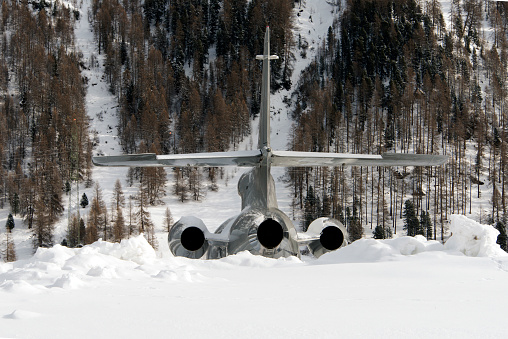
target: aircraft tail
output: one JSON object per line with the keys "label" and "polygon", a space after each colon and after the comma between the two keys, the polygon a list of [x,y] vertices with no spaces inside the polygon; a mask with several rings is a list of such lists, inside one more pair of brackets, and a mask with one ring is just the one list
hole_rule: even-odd
{"label": "aircraft tail", "polygon": [[263,60],[262,82],[260,116],[259,131],[258,148],[261,149],[264,147],[270,148],[270,60],[274,60],[278,59],[278,56],[270,55],[270,31],[268,26],[266,29],[264,43],[264,55],[257,55],[255,59]]}
{"label": "aircraft tail", "polygon": [[93,157],[93,163],[98,166],[123,166],[138,167],[161,166],[181,167],[190,166],[218,167],[225,166],[248,166],[256,168],[257,184],[261,189],[258,190],[266,195],[265,200],[269,201],[268,196],[271,189],[270,183],[271,179],[270,169],[271,165],[278,166],[296,167],[305,166],[436,166],[442,165],[449,157],[442,155],[386,153],[381,155],[347,154],[335,153],[309,152],[277,151],[271,149],[270,142],[270,61],[279,58],[274,55],[270,55],[270,30],[267,26],[265,35],[263,55],[257,55],[256,59],[263,61],[261,100],[259,130],[258,149],[250,151],[160,155],[150,154],[145,154],[110,156]]}

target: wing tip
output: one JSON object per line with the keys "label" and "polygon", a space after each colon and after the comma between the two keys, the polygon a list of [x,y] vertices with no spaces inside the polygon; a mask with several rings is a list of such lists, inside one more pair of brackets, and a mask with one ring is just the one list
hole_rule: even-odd
{"label": "wing tip", "polygon": [[406,165],[402,164],[399,166],[440,166],[444,164],[448,161],[449,157],[448,155],[426,154],[399,153],[398,153],[383,153],[382,156],[383,160],[399,161],[408,163]]}
{"label": "wing tip", "polygon": [[129,154],[125,155],[105,156],[96,156],[92,157],[92,163],[96,166],[131,166],[136,167],[136,162],[152,162],[157,160],[157,155],[154,153],[144,153],[142,154]]}

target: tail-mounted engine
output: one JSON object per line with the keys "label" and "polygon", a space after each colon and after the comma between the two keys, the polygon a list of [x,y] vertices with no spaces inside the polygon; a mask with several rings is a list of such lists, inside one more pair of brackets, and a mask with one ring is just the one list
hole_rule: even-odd
{"label": "tail-mounted engine", "polygon": [[208,249],[209,244],[206,239],[208,234],[210,233],[201,219],[189,216],[181,219],[173,225],[168,236],[169,247],[172,253],[176,256],[181,256],[189,258],[200,258],[205,254]]}
{"label": "tail-mounted engine", "polygon": [[217,229],[216,233],[225,234],[228,238],[228,254],[234,254],[243,251],[248,251],[253,254],[273,258],[285,257],[298,255],[298,244],[296,240],[296,231],[292,223],[284,213],[274,207],[266,210],[258,209],[249,209],[245,210],[237,217],[225,222]]}
{"label": "tail-mounted engine", "polygon": [[310,251],[316,258],[326,253],[347,245],[348,241],[348,236],[347,231],[343,224],[337,220],[332,218],[323,217],[315,220],[309,225],[308,229],[304,234],[303,239],[309,239],[311,240],[305,241]]}

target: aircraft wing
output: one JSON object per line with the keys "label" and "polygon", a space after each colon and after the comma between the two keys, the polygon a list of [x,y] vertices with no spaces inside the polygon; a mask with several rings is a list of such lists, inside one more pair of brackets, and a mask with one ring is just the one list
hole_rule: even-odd
{"label": "aircraft wing", "polygon": [[448,156],[441,155],[421,154],[391,153],[385,153],[381,155],[370,155],[358,154],[336,153],[312,152],[276,151],[272,151],[271,164],[275,166],[297,167],[326,166],[339,166],[343,165],[350,166],[435,166],[444,164],[447,160]]}
{"label": "aircraft wing", "polygon": [[136,167],[152,167],[157,166],[180,167],[192,166],[207,167],[236,166],[255,166],[262,160],[262,154],[258,149],[251,151],[221,152],[181,154],[157,155],[153,153],[106,156],[98,156],[91,158],[95,166],[113,166]]}

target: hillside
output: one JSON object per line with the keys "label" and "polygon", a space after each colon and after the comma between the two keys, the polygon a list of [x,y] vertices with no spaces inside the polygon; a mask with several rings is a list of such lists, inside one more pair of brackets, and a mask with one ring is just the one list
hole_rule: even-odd
{"label": "hillside", "polygon": [[[345,20],[354,12],[342,1],[303,0],[299,1],[102,1],[2,3],[0,56],[0,247],[3,260],[13,243],[17,260],[0,264],[0,338],[110,338],[115,337],[256,338],[260,337],[323,338],[502,338],[508,329],[503,309],[507,303],[508,258],[497,244],[493,221],[504,221],[504,177],[503,90],[492,88],[495,73],[500,76],[506,67],[491,68],[493,45],[504,63],[503,3],[486,1],[426,1],[422,12],[434,14],[434,22],[415,8],[385,13],[387,1],[352,1],[355,5],[370,4],[372,15]],[[456,136],[452,120],[435,131],[435,152],[452,155],[452,161],[438,172],[411,168],[388,170],[360,168],[328,169],[301,169],[291,173],[279,168],[274,174],[280,207],[303,229],[305,219],[324,212],[337,216],[351,228],[360,224],[364,238],[318,259],[308,257],[273,260],[245,252],[218,260],[193,260],[171,255],[167,245],[168,209],[174,221],[185,215],[199,216],[211,230],[241,210],[236,185],[242,170],[232,168],[176,173],[168,168],[165,180],[145,182],[162,174],[115,168],[91,167],[90,156],[150,150],[161,152],[250,149],[257,138],[258,69],[251,56],[258,53],[260,31],[269,23],[276,35],[276,53],[284,56],[275,73],[272,100],[272,140],[274,148],[349,151],[375,153],[385,151],[412,152],[430,144],[428,121],[432,121],[429,89],[424,70],[433,58],[415,60],[423,77],[408,78],[409,68],[397,53],[398,66],[370,65],[367,58],[344,61],[343,46],[346,23],[355,32],[356,49],[391,45],[389,37],[374,38],[376,24],[387,25],[397,34],[403,20],[412,24],[405,37],[421,38],[436,49],[436,59],[451,40],[452,51],[437,69],[438,79],[443,74],[449,89],[430,92],[434,101],[455,106],[443,98],[462,95],[460,119],[467,119],[477,103],[488,118],[480,135],[478,128]],[[420,211],[428,206],[433,226],[431,239],[405,236],[401,206],[409,199]],[[413,121],[389,138],[377,130],[390,114],[412,114]],[[372,240],[372,230],[384,221],[384,228],[392,228],[394,239]],[[372,79],[376,85],[369,104],[358,87]],[[391,86],[400,87],[400,103],[377,91]],[[282,51],[285,45],[287,19],[291,19],[292,48]],[[339,119],[333,128],[320,114],[333,113]],[[473,20],[470,4],[480,5],[481,21]],[[147,213],[144,236],[138,220],[144,207]],[[401,39],[390,53],[410,50]],[[482,143],[481,167],[475,167],[479,139]],[[413,104],[404,102],[410,85],[414,86]],[[11,213],[16,224],[10,233],[4,228]],[[309,180],[298,188],[290,179],[303,176]],[[460,4],[460,21],[450,14],[455,4]],[[285,21],[269,15],[284,13],[291,6]],[[141,208],[139,195],[154,200]],[[216,122],[239,121],[247,116],[248,125]],[[481,102],[470,85],[480,85]],[[407,115],[394,120],[393,128],[407,120]],[[88,206],[81,207],[83,193],[88,197]],[[312,138],[295,143],[302,134]],[[399,72],[401,84],[390,75]],[[475,30],[483,38],[473,41]],[[440,3],[443,17],[434,9]],[[310,199],[308,186],[317,194]],[[473,67],[473,49],[478,55]],[[493,21],[492,9],[499,10]],[[365,131],[358,127],[363,118]]]}
{"label": "hillside", "polygon": [[[359,1],[349,6],[343,2],[233,1],[151,2],[125,4],[110,0],[92,2],[79,7],[72,3],[37,3],[3,7],[5,69],[2,136],[2,223],[11,213],[16,224],[13,235],[20,257],[30,255],[30,247],[49,246],[65,239],[68,245],[87,244],[101,238],[113,241],[136,235],[142,229],[155,245],[156,237],[164,244],[165,214],[169,212],[174,220],[197,209],[210,230],[239,210],[236,198],[237,169],[132,170],[91,168],[90,155],[153,151],[173,153],[251,148],[256,135],[259,92],[259,65],[251,61],[259,49],[264,25],[271,24],[273,51],[282,57],[274,65],[272,108],[273,144],[280,149],[370,153],[394,152],[438,153],[451,155],[449,163],[441,168],[306,168],[275,172],[281,208],[303,229],[318,215],[331,215],[346,224],[352,233],[369,237],[376,226],[382,227],[381,237],[403,234],[404,204],[410,200],[419,219],[431,221],[422,232],[427,238],[444,240],[449,236],[448,215],[459,212],[485,224],[505,221],[505,167],[504,91],[499,87],[506,45],[502,33],[505,4],[485,1],[413,2],[394,3]],[[19,28],[30,26],[37,38],[27,45],[24,41],[30,35]],[[46,67],[30,62],[31,53],[39,53]],[[199,30],[183,30],[190,22],[201,23]],[[78,207],[85,193],[90,204],[84,208]],[[147,205],[139,206],[140,196],[147,196]],[[121,194],[114,194],[117,178]],[[148,231],[138,223],[148,221]]]}

